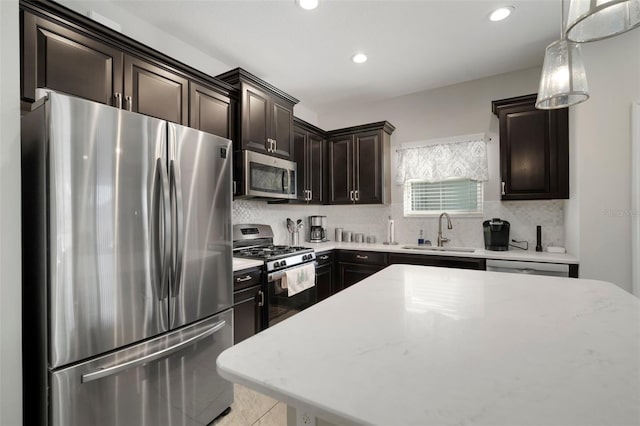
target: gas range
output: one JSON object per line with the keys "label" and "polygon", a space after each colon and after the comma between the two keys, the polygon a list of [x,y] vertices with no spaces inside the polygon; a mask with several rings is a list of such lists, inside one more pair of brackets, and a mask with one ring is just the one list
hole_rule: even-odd
{"label": "gas range", "polygon": [[315,254],[312,248],[296,246],[273,245],[273,231],[269,225],[261,225],[250,224],[246,225],[233,225],[233,255],[236,257],[248,258],[264,260],[267,272],[271,272],[305,263],[311,262],[315,260]]}

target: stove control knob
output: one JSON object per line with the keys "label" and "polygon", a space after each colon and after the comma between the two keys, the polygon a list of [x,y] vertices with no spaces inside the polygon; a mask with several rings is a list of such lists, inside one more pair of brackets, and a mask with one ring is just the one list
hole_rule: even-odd
{"label": "stove control knob", "polygon": [[283,260],[280,262],[280,266],[286,266],[286,262],[287,261]]}
{"label": "stove control knob", "polygon": [[280,263],[279,262],[275,262],[274,265],[274,267],[279,267],[280,265]]}

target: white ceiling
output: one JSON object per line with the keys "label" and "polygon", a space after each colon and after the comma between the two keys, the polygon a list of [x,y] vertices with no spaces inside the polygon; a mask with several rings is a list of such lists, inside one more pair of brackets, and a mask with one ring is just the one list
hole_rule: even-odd
{"label": "white ceiling", "polygon": [[[116,2],[123,9],[181,39],[209,55],[233,67],[240,66],[296,97],[307,107],[320,114],[336,104],[355,105],[502,73],[541,65],[546,45],[558,38],[560,30],[560,0],[378,0],[322,0],[317,10],[307,11],[297,7],[294,0],[159,1],[129,0]],[[488,15],[494,8],[505,5],[515,5],[514,13],[507,20],[495,23],[488,20]],[[352,63],[350,57],[357,51],[366,52],[370,61],[360,65]]]}

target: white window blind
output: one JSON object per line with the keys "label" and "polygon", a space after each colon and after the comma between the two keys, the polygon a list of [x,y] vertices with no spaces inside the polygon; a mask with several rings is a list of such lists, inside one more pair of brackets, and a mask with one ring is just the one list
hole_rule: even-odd
{"label": "white window blind", "polygon": [[469,179],[448,179],[440,182],[428,182],[416,180],[407,181],[405,185],[404,216],[434,215],[443,212],[463,214],[482,214],[483,208],[483,183]]}

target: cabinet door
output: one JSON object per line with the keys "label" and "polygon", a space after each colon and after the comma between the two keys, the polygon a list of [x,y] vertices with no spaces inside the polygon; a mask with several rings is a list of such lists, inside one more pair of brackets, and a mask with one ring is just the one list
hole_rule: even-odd
{"label": "cabinet door", "polygon": [[330,141],[329,150],[330,169],[329,178],[329,201],[333,204],[343,204],[352,203],[351,193],[354,189],[353,184],[353,144],[351,135]]}
{"label": "cabinet door", "polygon": [[263,307],[261,305],[264,301],[264,295],[261,284],[234,293],[234,345],[256,334],[262,330],[261,311]]}
{"label": "cabinet door", "polygon": [[294,128],[294,154],[293,159],[297,165],[297,175],[296,179],[297,189],[297,199],[301,201],[306,201],[308,187],[306,186],[307,162],[307,151],[306,147],[307,141],[307,132],[301,129]]}
{"label": "cabinet door", "polygon": [[35,88],[44,87],[108,105],[115,105],[114,93],[122,93],[123,53],[115,48],[62,26],[33,15],[25,11],[23,15],[22,84],[21,97],[27,101],[33,101],[35,97]]}
{"label": "cabinet door", "polygon": [[315,204],[323,204],[325,201],[324,191],[325,159],[325,142],[323,138],[313,133],[308,133],[307,150],[307,187],[311,192],[311,202]]}
{"label": "cabinet door", "polygon": [[189,126],[215,135],[230,139],[231,138],[230,131],[232,123],[232,115],[229,98],[218,93],[212,89],[200,84],[191,81],[189,84],[190,91]]}
{"label": "cabinet door", "polygon": [[125,61],[124,96],[132,99],[127,102],[126,109],[180,124],[188,125],[188,80],[176,74],[150,63],[126,54]]}
{"label": "cabinet door", "polygon": [[249,85],[243,84],[242,89],[242,149],[247,149],[258,152],[267,153],[267,141],[270,137],[270,132],[269,121],[270,117],[269,110],[270,97],[265,93]]}
{"label": "cabinet door", "polygon": [[293,117],[293,109],[287,105],[276,100],[271,100],[271,110],[272,112],[270,126],[271,124],[271,138],[276,141],[276,150],[274,154],[279,157],[286,158],[290,158],[292,151]]}
{"label": "cabinet door", "polygon": [[355,188],[357,191],[357,202],[363,204],[373,204],[382,203],[382,162],[381,158],[382,154],[380,131],[357,133],[354,138],[355,147],[354,151],[355,155],[355,172],[354,170]]}
{"label": "cabinet door", "polygon": [[323,300],[331,296],[333,287],[333,263],[329,263],[316,267],[316,281],[317,295],[318,301]]}
{"label": "cabinet door", "polygon": [[339,265],[339,271],[340,289],[343,289],[356,283],[381,270],[385,267],[383,266],[353,264],[340,262]]}
{"label": "cabinet door", "polygon": [[504,108],[499,112],[500,128],[501,176],[504,185],[502,196],[503,200],[568,198],[568,117],[566,109],[551,111],[537,110],[532,102],[531,104]]}

